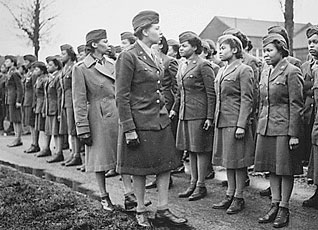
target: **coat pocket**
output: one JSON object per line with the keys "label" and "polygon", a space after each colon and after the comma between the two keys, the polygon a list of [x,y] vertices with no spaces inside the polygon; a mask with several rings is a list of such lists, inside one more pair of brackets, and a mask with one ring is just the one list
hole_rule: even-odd
{"label": "coat pocket", "polygon": [[115,101],[111,99],[105,98],[103,98],[103,99],[96,103],[100,104],[99,105],[98,107],[100,111],[100,114],[103,119],[108,119],[106,118],[112,117],[113,113],[114,113],[115,105]]}

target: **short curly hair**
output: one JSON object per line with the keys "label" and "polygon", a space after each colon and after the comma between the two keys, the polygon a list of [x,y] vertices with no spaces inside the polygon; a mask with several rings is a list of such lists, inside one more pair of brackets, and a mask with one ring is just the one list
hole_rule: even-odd
{"label": "short curly hair", "polygon": [[238,59],[239,59],[243,58],[242,47],[240,43],[239,45],[239,41],[237,41],[234,39],[230,38],[226,38],[222,43],[222,44],[224,43],[229,45],[231,49],[237,48],[235,49],[237,49],[237,53],[235,53],[235,57]]}
{"label": "short curly hair", "polygon": [[193,38],[192,38],[188,40],[187,40],[192,47],[196,47],[197,48],[195,52],[195,54],[201,54],[203,49],[201,40],[199,39],[201,38],[195,37]]}

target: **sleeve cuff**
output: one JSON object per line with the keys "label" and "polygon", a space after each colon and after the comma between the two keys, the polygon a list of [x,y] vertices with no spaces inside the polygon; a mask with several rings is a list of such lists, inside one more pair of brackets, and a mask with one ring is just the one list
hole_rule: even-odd
{"label": "sleeve cuff", "polygon": [[131,130],[135,130],[136,128],[135,124],[133,120],[134,119],[131,119],[121,122],[122,128],[123,126],[123,131],[124,133]]}

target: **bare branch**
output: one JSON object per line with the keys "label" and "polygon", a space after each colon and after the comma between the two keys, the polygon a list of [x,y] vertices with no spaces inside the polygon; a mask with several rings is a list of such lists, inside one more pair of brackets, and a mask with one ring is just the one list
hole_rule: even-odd
{"label": "bare branch", "polygon": [[285,13],[285,7],[283,1],[284,0],[278,0],[280,5],[280,8],[283,14]]}

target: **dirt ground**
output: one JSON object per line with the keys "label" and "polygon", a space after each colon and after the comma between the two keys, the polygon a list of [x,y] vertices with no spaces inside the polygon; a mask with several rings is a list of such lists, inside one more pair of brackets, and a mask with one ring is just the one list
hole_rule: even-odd
{"label": "dirt ground", "polygon": [[[270,204],[269,198],[259,196],[259,191],[267,187],[270,182],[262,176],[257,174],[250,176],[251,180],[251,184],[245,191],[244,196],[246,203],[246,208],[240,214],[228,216],[224,211],[212,209],[212,204],[220,201],[224,196],[226,189],[220,185],[220,181],[226,178],[224,170],[220,168],[216,168],[216,179],[207,180],[208,196],[201,200],[193,202],[178,198],[177,194],[182,191],[188,186],[189,180],[189,176],[184,174],[180,174],[173,176],[173,186],[170,190],[169,206],[177,215],[184,216],[189,219],[189,226],[199,230],[212,229],[219,229],[223,230],[232,229],[273,229],[271,224],[259,225],[256,220],[266,212]],[[98,189],[93,174],[81,173],[74,167],[66,168],[58,164],[46,164],[47,158],[41,159],[35,157],[31,154],[24,154],[23,150],[29,146],[30,140],[29,136],[23,138],[24,146],[13,149],[6,148],[6,144],[11,141],[10,137],[6,137],[0,136],[0,163],[8,162],[13,165],[21,165],[16,167],[21,171],[30,171],[35,169],[39,169],[45,172],[44,178],[49,179],[55,178],[55,181],[60,182],[67,179],[71,184],[69,186],[78,191],[91,191],[90,197],[97,197],[98,193]],[[306,184],[306,178],[303,176],[296,179],[294,191],[291,200],[291,216],[290,223],[287,229],[305,229],[312,230],[317,229],[318,223],[318,210],[307,208],[301,206],[303,200],[311,196],[314,191],[314,186]],[[112,200],[115,204],[123,206],[123,186],[118,176],[107,180],[108,189]],[[146,197],[154,203],[148,208],[152,213],[156,210],[157,196],[156,189],[147,190]],[[97,202],[92,200],[87,204],[89,212],[93,212],[100,208]],[[134,216],[120,213],[123,217],[125,223],[130,222],[136,225]],[[26,170],[22,169],[20,166],[26,166]],[[65,229],[58,226],[54,229]],[[83,196],[79,196],[80,200],[84,200]],[[69,153],[65,151],[66,158]],[[68,209],[72,214],[72,208]],[[93,208],[90,209],[91,203]],[[57,187],[56,183],[52,183]],[[134,227],[133,229],[139,229]]]}

